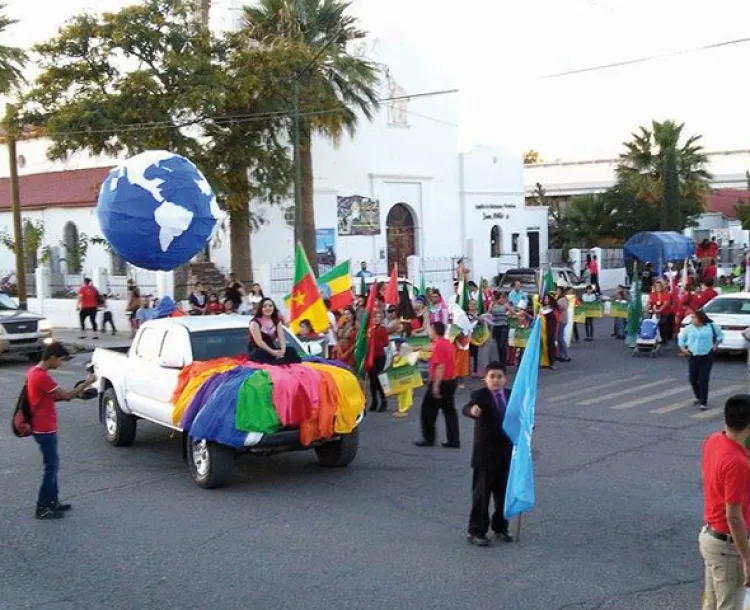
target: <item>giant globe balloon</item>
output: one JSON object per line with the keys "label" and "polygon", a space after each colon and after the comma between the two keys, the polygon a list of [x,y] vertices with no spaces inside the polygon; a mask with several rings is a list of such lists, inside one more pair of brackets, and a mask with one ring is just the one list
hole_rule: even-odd
{"label": "giant globe balloon", "polygon": [[165,151],[147,151],[131,158],[112,170],[102,185],[98,200],[97,213],[104,236],[114,251],[129,263],[141,268],[153,270],[171,270],[187,262],[204,248],[216,228],[221,213],[209,183],[194,164],[184,157]]}

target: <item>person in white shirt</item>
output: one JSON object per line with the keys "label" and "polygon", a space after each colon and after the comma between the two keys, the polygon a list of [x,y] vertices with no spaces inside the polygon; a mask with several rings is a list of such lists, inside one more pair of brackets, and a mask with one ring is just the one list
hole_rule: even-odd
{"label": "person in white shirt", "polygon": [[324,303],[326,307],[329,326],[325,334],[326,340],[328,357],[330,358],[335,351],[337,344],[337,340],[336,331],[338,322],[334,313],[330,309],[330,301],[325,298]]}
{"label": "person in white shirt", "polygon": [[[597,303],[598,297],[594,291],[594,287],[591,285],[587,285],[581,299],[583,303]],[[593,319],[587,316],[585,320],[585,341],[589,342],[593,340]]]}

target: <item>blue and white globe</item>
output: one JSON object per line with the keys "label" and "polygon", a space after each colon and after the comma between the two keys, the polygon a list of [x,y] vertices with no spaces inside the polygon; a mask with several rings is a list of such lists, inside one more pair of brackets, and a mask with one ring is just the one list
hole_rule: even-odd
{"label": "blue and white globe", "polygon": [[132,157],[111,171],[101,187],[97,207],[97,213],[103,234],[113,250],[126,261],[138,267],[153,270],[171,270],[187,262],[206,247],[218,225],[221,213],[210,185],[195,165],[184,157],[165,151],[148,151]]}

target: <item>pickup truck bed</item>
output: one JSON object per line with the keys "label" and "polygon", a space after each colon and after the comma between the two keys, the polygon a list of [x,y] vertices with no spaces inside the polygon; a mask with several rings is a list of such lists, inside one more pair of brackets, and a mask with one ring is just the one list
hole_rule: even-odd
{"label": "pickup truck bed", "polygon": [[[280,452],[314,449],[321,465],[331,467],[346,466],[355,458],[358,447],[358,426],[363,416],[361,412],[351,433],[339,434],[303,446],[298,426],[287,426],[273,433],[249,432],[240,447],[226,445],[211,439],[194,438],[172,421],[174,404],[170,403],[182,369],[193,362],[193,354],[200,357],[195,360],[210,360],[223,357],[234,357],[239,346],[246,343],[248,319],[241,316],[205,316],[148,321],[140,328],[130,348],[96,349],[92,359],[98,380],[100,422],[104,425],[106,439],[115,446],[128,446],[134,444],[138,419],[143,419],[183,433],[183,456],[196,483],[205,488],[217,487],[227,482],[232,470],[235,457],[241,453],[268,455]],[[287,335],[287,343],[301,349],[293,335]],[[234,443],[237,435],[224,442]]]}

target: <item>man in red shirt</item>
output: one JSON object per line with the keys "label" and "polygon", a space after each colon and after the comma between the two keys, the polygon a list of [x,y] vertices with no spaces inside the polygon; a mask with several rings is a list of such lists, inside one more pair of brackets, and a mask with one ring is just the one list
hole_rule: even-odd
{"label": "man in red shirt", "polygon": [[429,383],[423,401],[421,411],[421,418],[422,440],[414,442],[417,446],[424,447],[434,446],[436,438],[436,422],[438,411],[442,409],[445,419],[447,442],[442,443],[442,447],[453,448],[460,448],[460,443],[458,419],[455,403],[456,380],[455,375],[455,345],[445,338],[446,326],[441,322],[434,322],[430,329],[430,337],[433,341],[432,354],[429,365]]}
{"label": "man in red shirt", "polygon": [[388,405],[386,396],[379,379],[379,375],[383,372],[386,361],[386,355],[385,350],[388,346],[390,340],[388,332],[386,328],[383,324],[383,317],[379,309],[375,309],[373,312],[372,324],[368,332],[369,336],[369,344],[368,349],[372,350],[372,358],[367,358],[371,363],[371,367],[366,371],[369,378],[372,403],[370,407],[370,411],[386,412]]}
{"label": "man in red shirt", "polygon": [[715,283],[713,279],[707,279],[703,282],[704,286],[699,295],[699,308],[701,308],[718,295],[718,292],[714,288],[714,283]]}
{"label": "man in red shirt", "polygon": [[717,268],[715,259],[710,259],[708,263],[705,267],[703,271],[703,278],[704,282],[710,280],[715,281],[717,274]]}
{"label": "man in red shirt", "polygon": [[73,390],[65,390],[59,387],[56,381],[49,375],[49,371],[58,369],[70,356],[68,350],[59,343],[55,342],[46,347],[41,363],[28,370],[26,377],[27,392],[32,416],[32,429],[33,437],[39,446],[43,457],[44,471],[42,484],[39,491],[35,517],[39,519],[58,519],[71,508],[70,504],[60,504],[58,496],[58,476],[59,462],[58,453],[56,400],[67,401],[80,397],[86,389],[96,381],[95,375],[89,375],[85,381]]}
{"label": "man in red shirt", "polygon": [[704,610],[740,610],[744,608],[745,587],[750,585],[750,546],[748,542],[748,524],[750,520],[750,465],[745,443],[750,435],[750,395],[734,395],[727,400],[724,411],[725,421],[724,431],[710,435],[704,443],[702,454],[702,468],[704,495],[704,516],[705,524],[699,536],[699,547],[705,566]]}
{"label": "man in red shirt", "polygon": [[78,291],[78,305],[81,334],[80,338],[86,339],[86,330],[85,325],[86,319],[90,319],[91,324],[94,334],[93,338],[98,340],[98,329],[96,320],[99,303],[99,292],[92,284],[91,279],[84,277],[84,282]]}

